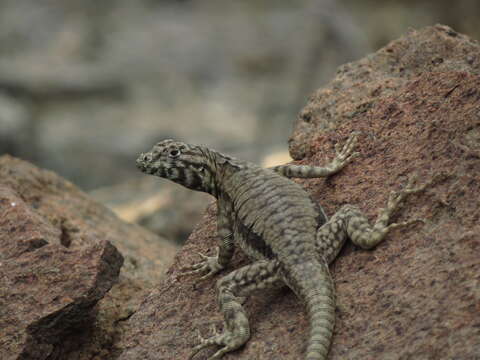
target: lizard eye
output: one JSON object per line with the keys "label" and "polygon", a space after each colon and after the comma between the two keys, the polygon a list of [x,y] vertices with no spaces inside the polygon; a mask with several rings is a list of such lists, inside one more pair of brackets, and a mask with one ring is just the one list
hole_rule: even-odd
{"label": "lizard eye", "polygon": [[171,149],[168,154],[170,156],[168,157],[174,158],[178,157],[180,155],[180,151],[177,149]]}

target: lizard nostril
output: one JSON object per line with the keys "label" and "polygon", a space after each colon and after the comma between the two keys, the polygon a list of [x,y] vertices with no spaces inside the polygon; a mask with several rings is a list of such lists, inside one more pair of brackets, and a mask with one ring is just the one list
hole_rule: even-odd
{"label": "lizard nostril", "polygon": [[147,153],[141,153],[139,157],[138,157],[136,162],[140,165],[142,163],[147,163],[151,161],[152,159],[151,155]]}

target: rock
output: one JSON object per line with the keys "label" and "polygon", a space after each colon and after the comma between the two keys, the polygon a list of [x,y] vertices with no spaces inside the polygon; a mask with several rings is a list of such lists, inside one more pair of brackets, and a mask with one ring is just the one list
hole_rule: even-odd
{"label": "rock", "polygon": [[168,181],[161,181],[158,177],[145,176],[123,183],[98,189],[89,193],[93,198],[109,207],[118,216],[125,221],[136,223],[176,244],[183,244],[191,233],[195,225],[199,222],[206,207],[214,199],[205,193],[193,192]]}
{"label": "rock", "polygon": [[[118,323],[130,314],[132,307],[140,301],[142,292],[158,280],[173,256],[175,248],[162,241],[156,236],[134,225],[122,222],[108,209],[92,200],[73,185],[49,171],[41,170],[26,162],[7,156],[1,156],[0,164],[0,359],[94,359],[96,355],[106,358],[112,349]],[[116,247],[125,255],[125,265],[119,280],[119,272],[124,259]],[[118,280],[112,290],[107,293]]]}
{"label": "rock", "polygon": [[320,132],[333,129],[340,123],[351,121],[360,113],[366,112],[377,102],[379,97],[383,97],[395,94],[409,81],[426,72],[464,71],[476,74],[480,74],[480,60],[478,43],[444,25],[438,25],[417,31],[413,30],[399,39],[392,42],[375,53],[355,62],[349,63],[339,67],[335,78],[326,86],[316,91],[310,98],[308,103],[298,116],[293,133],[289,140],[290,153],[293,159],[299,160],[311,155],[310,145],[314,142],[313,138]]}
{"label": "rock", "polygon": [[[325,208],[330,216],[344,203],[357,204],[373,221],[380,208],[384,207],[390,191],[397,189],[415,173],[419,173],[419,182],[433,181],[425,192],[411,197],[394,221],[422,218],[426,222],[392,231],[386,240],[372,251],[363,251],[348,243],[332,267],[337,293],[337,321],[329,359],[436,359],[445,358],[474,359],[480,352],[479,284],[480,279],[478,195],[480,191],[480,79],[479,73],[480,45],[444,26],[435,26],[412,32],[359,62],[343,67],[332,82],[316,93],[302,114],[310,114],[309,121],[302,115],[294,131],[290,149],[303,164],[323,164],[334,156],[333,143],[344,142],[352,131],[361,131],[358,146],[360,157],[332,178],[299,181]],[[210,209],[192,235],[163,280],[126,322],[119,344],[121,360],[146,359],[185,359],[198,341],[196,334],[197,327],[205,337],[210,334],[210,324],[221,324],[222,318],[215,301],[215,279],[199,282],[198,277],[177,278],[181,267],[199,261],[195,251],[212,253],[216,243],[214,210]],[[308,328],[304,309],[291,291],[266,291],[250,297],[245,304],[252,328],[252,337],[244,348],[227,355],[223,359],[299,359],[304,354]],[[230,269],[249,262],[238,252]],[[213,347],[196,356],[200,360],[214,353]]]}

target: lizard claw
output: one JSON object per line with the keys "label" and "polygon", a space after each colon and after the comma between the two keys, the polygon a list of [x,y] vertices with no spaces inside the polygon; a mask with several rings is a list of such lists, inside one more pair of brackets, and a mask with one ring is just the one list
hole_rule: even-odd
{"label": "lizard claw", "polygon": [[418,177],[415,173],[414,175],[410,177],[407,183],[404,188],[398,191],[392,191],[388,198],[387,205],[381,212],[380,218],[380,222],[383,227],[380,231],[380,233],[384,234],[395,228],[406,226],[416,223],[420,222],[424,223],[427,222],[423,219],[415,219],[399,223],[394,223],[387,225],[392,214],[402,207],[405,200],[410,194],[416,193],[424,190],[431,182],[428,182],[419,186],[415,186]]}
{"label": "lizard claw", "polygon": [[399,223],[393,223],[387,226],[386,229],[387,232],[391,230],[399,227],[403,227],[407,226],[420,222],[424,224],[426,223],[425,219],[417,218],[419,219],[415,219]]}
{"label": "lizard claw", "polygon": [[223,269],[223,267],[218,261],[218,256],[219,250],[217,247],[217,251],[216,255],[211,257],[198,252],[197,253],[202,259],[201,261],[190,266],[185,267],[181,269],[182,271],[178,276],[185,276],[202,273],[206,273],[198,279],[203,280],[208,278],[214,275]]}
{"label": "lizard claw", "polygon": [[335,146],[335,150],[337,155],[340,156],[345,157],[352,152],[357,142],[359,133],[357,132],[353,132],[347,140],[347,141],[342,148],[341,143],[337,143]]}
{"label": "lizard claw", "polygon": [[210,357],[206,360],[216,360],[220,359],[223,355],[231,351],[236,349],[245,342],[242,340],[236,340],[234,336],[229,332],[222,333],[218,333],[216,326],[212,323],[211,330],[214,336],[207,338],[203,338],[201,335],[199,330],[197,328],[197,336],[200,342],[201,343],[194,347],[191,354],[188,359],[191,359],[201,350],[212,345],[218,345],[222,347]]}
{"label": "lizard claw", "polygon": [[217,345],[218,343],[219,335],[217,331],[216,326],[212,323],[211,328],[214,335],[215,336],[208,338],[204,338],[201,334],[198,328],[197,331],[196,329],[198,341],[201,342],[193,348],[191,353],[188,359],[192,359],[199,351],[206,347],[213,345]]}
{"label": "lizard claw", "polygon": [[336,144],[335,147],[336,156],[332,162],[330,166],[331,166],[333,172],[336,172],[344,167],[354,159],[360,155],[359,152],[354,152],[354,148],[357,142],[358,138],[358,132],[354,132],[348,139],[346,143],[343,146],[339,143]]}
{"label": "lizard claw", "polygon": [[392,191],[389,196],[387,203],[387,208],[386,210],[388,214],[390,214],[400,207],[400,206],[408,196],[408,195],[422,191],[430,184],[428,182],[424,184],[419,186],[414,186],[417,181],[419,175],[415,174],[410,177],[406,186],[402,189],[398,191]]}

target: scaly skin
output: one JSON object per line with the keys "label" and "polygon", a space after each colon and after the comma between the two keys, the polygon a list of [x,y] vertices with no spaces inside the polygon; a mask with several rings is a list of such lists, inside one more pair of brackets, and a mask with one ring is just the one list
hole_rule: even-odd
{"label": "scaly skin", "polygon": [[412,223],[388,224],[392,213],[400,206],[407,195],[420,191],[424,186],[414,188],[412,179],[403,191],[392,192],[386,208],[382,210],[375,224],[371,227],[364,215],[353,205],[345,205],[329,221],[319,205],[314,203],[302,187],[288,179],[294,177],[304,178],[329,176],[339,171],[359,154],[353,151],[358,136],[354,133],[342,148],[337,143],[335,159],[325,167],[286,165],[265,169],[251,163],[238,160],[207,148],[169,140],[158,142],[149,153],[141,154],[137,160],[137,165],[143,172],[171,180],[191,189],[209,193],[217,198],[218,227],[219,247],[215,256],[211,257],[200,254],[202,260],[189,268],[189,272],[183,274],[204,274],[201,279],[210,277],[225,268],[232,258],[234,245],[238,245],[254,263],[236,270],[217,281],[217,300],[225,321],[223,334],[218,334],[214,329],[214,335],[208,339],[200,338],[200,344],[195,347],[190,358],[203,348],[212,345],[219,345],[219,350],[208,359],[219,359],[226,353],[237,349],[246,343],[250,336],[250,326],[241,302],[254,290],[285,286],[291,288],[306,307],[310,324],[310,332],[305,359],[310,360],[327,359],[335,320],[334,314],[335,308],[334,287],[327,265],[334,260],[347,238],[363,248],[370,248],[382,241],[389,230]]}

